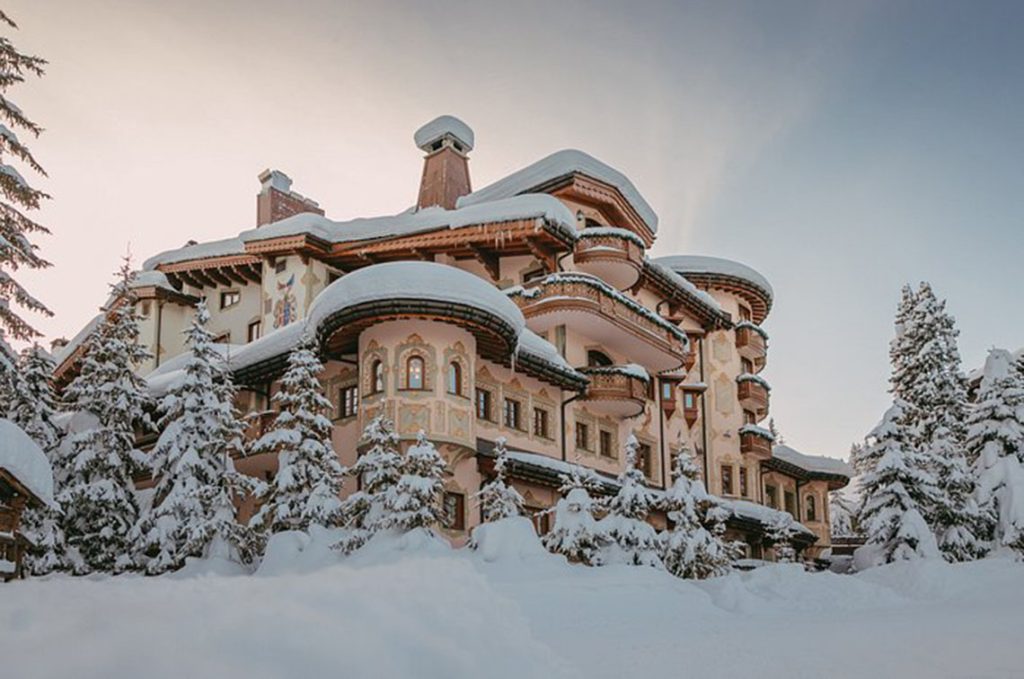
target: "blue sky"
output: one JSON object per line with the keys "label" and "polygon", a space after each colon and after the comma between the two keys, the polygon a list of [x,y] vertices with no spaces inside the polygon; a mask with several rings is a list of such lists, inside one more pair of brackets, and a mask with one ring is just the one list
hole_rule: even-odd
{"label": "blue sky", "polygon": [[442,112],[460,116],[477,132],[470,170],[478,187],[559,148],[581,148],[628,173],[662,218],[655,254],[713,254],[739,259],[762,271],[774,284],[778,299],[767,326],[772,338],[766,377],[774,384],[772,412],[788,442],[806,452],[840,456],[875,423],[886,405],[887,347],[900,285],[929,279],[960,322],[965,363],[980,364],[989,346],[1024,346],[1024,323],[1018,310],[1019,255],[1024,244],[1024,40],[1024,3],[971,2],[535,3],[441,2],[131,2],[127,0],[10,0],[7,10],[22,25],[16,42],[52,61],[46,78],[15,91],[13,99],[48,129],[33,149],[51,175],[42,185],[55,196],[43,216],[56,235],[40,243],[55,268],[29,277],[31,288],[57,312],[38,326],[50,337],[73,334],[95,312],[126,243],[141,258],[189,240],[226,237],[253,225],[257,172],[270,165],[290,173],[296,189],[319,200],[335,219],[400,211],[413,202],[422,162],[410,136],[419,125]]}

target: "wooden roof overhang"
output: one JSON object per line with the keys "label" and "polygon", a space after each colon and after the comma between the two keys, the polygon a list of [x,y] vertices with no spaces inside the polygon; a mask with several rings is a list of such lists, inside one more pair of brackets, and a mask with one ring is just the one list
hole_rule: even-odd
{"label": "wooden roof overhang", "polygon": [[[511,477],[532,483],[558,489],[562,484],[562,472],[545,465],[509,457],[504,472]],[[477,438],[477,460],[478,470],[485,475],[492,475],[495,457],[493,441]],[[586,468],[598,484],[597,493],[608,496],[616,494],[619,489],[619,484],[615,478],[594,469]],[[542,454],[531,451],[522,450],[534,454],[542,457]]]}
{"label": "wooden roof overhang", "polygon": [[740,297],[750,304],[754,322],[758,324],[762,323],[770,311],[773,302],[772,295],[767,291],[745,279],[734,276],[718,273],[698,272],[688,273],[682,275],[700,288],[716,288]]}
{"label": "wooden roof overhang", "polygon": [[709,305],[691,292],[682,288],[675,282],[665,275],[656,267],[651,266],[645,261],[641,277],[638,282],[638,286],[648,287],[663,298],[668,303],[668,311],[667,318],[681,320],[680,316],[682,312],[689,314],[698,321],[705,332],[718,329],[727,329],[733,325],[729,314]]}
{"label": "wooden roof overhang", "polygon": [[6,468],[0,466],[0,496],[7,496],[16,495],[26,498],[27,504],[32,507],[42,507],[46,506],[44,500],[36,495]]}
{"label": "wooden roof overhang", "polygon": [[135,294],[139,300],[152,300],[167,301],[185,306],[194,306],[200,301],[198,297],[180,292],[176,290],[170,290],[164,287],[156,286],[147,286],[134,289]]}
{"label": "wooden roof overhang", "polygon": [[[736,529],[741,531],[764,535],[766,531],[766,526],[759,520],[749,517],[741,516],[733,514],[726,521],[727,527]],[[817,535],[812,532],[797,531],[792,535],[791,540],[802,547],[807,547],[812,545],[818,540]]]}
{"label": "wooden roof overhang", "polygon": [[557,197],[575,201],[602,211],[609,219],[610,223],[618,225],[636,233],[645,242],[645,247],[650,248],[655,238],[655,233],[618,189],[612,185],[579,172],[572,172],[531,188],[529,193],[548,193]]}
{"label": "wooden roof overhang", "polygon": [[493,280],[500,279],[499,258],[507,256],[532,255],[542,262],[549,273],[557,269],[557,255],[571,250],[576,240],[548,219],[536,218],[497,222],[489,222],[455,228],[442,228],[431,231],[372,240],[335,244],[324,258],[330,264],[347,271],[382,262],[416,260],[433,261],[436,255],[442,254],[458,259],[474,259],[481,263]]}
{"label": "wooden roof overhang", "polygon": [[252,254],[240,254],[218,257],[190,260],[158,265],[157,269],[166,275],[171,284],[179,288],[186,284],[196,288],[242,285],[253,283],[259,284],[262,279],[262,261],[260,257]]}
{"label": "wooden roof overhang", "polygon": [[818,480],[827,482],[829,490],[835,490],[845,487],[850,481],[849,477],[842,474],[825,472],[805,469],[789,462],[773,456],[762,461],[761,465],[764,470],[778,472],[797,480],[806,481]]}

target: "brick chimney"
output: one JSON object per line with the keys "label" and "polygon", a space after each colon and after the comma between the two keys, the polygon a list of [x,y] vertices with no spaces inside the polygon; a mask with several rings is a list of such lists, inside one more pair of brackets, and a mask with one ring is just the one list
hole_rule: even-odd
{"label": "brick chimney", "polygon": [[314,213],[322,216],[325,212],[319,207],[318,203],[291,190],[292,180],[285,174],[277,170],[263,170],[258,177],[261,184],[261,189],[257,197],[257,227],[274,222],[299,213]]}
{"label": "brick chimney", "polygon": [[417,204],[418,209],[434,206],[439,206],[446,209],[454,209],[458,198],[471,192],[468,164],[468,152],[472,150],[474,143],[474,134],[467,125],[455,117],[445,115],[437,118],[423,126],[414,135],[415,144],[426,153]]}

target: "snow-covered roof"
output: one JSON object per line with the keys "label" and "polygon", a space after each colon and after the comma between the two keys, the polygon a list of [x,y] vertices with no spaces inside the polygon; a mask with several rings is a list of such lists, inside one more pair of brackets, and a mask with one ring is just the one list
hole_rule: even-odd
{"label": "snow-covered roof", "polygon": [[408,210],[397,215],[362,218],[339,222],[313,213],[301,213],[267,225],[241,233],[238,240],[243,243],[297,235],[307,234],[329,243],[341,243],[404,236],[441,229],[456,229],[475,224],[542,218],[557,226],[562,233],[572,240],[576,238],[575,218],[562,202],[548,194],[528,194],[482,204],[450,210],[435,206],[417,210]]}
{"label": "snow-covered roof", "polygon": [[104,316],[102,313],[95,316],[64,346],[55,353],[54,358],[55,363],[58,367],[81,346],[85,343],[103,320]]}
{"label": "snow-covered roof", "polygon": [[39,445],[19,427],[8,419],[0,419],[0,469],[3,469],[46,505],[54,505],[53,490],[53,472],[49,461]]}
{"label": "snow-covered roof", "polygon": [[529,329],[524,327],[519,336],[518,353],[521,355],[525,353],[541,359],[568,373],[577,373],[585,380],[585,376],[578,372],[568,363],[555,346]]}
{"label": "snow-covered roof", "polygon": [[134,273],[128,286],[133,289],[148,287],[153,287],[160,288],[175,292],[180,292],[169,281],[164,273],[154,270],[142,270]]}
{"label": "snow-covered roof", "polygon": [[468,150],[473,150],[475,139],[472,129],[461,120],[451,115],[442,115],[432,120],[421,127],[414,133],[414,141],[417,147],[425,151],[429,151],[432,144],[447,135],[455,138]]}
{"label": "snow-covered roof", "polygon": [[162,252],[146,260],[143,264],[143,270],[151,270],[161,265],[193,260],[245,254],[244,243],[237,237],[187,245],[183,247]]}
{"label": "snow-covered roof", "polygon": [[458,207],[480,204],[529,192],[550,181],[575,173],[583,174],[616,187],[653,232],[657,232],[658,218],[655,212],[628,178],[618,171],[590,155],[576,149],[567,149],[556,152],[485,187],[460,198],[457,203]]}
{"label": "snow-covered roof", "polygon": [[778,444],[773,447],[773,457],[811,472],[840,475],[849,478],[854,477],[854,471],[846,462],[840,459],[823,456],[806,455],[786,445]]}
{"label": "snow-covered roof", "polygon": [[308,325],[318,328],[327,317],[341,310],[368,302],[401,299],[425,300],[465,305],[490,313],[504,321],[519,335],[525,326],[525,320],[520,310],[505,294],[483,279],[471,273],[445,264],[417,261],[401,261],[374,265],[346,274],[323,290],[311,304],[307,321]]}
{"label": "snow-covered roof", "polygon": [[721,313],[722,309],[717,300],[711,295],[705,291],[699,289],[693,283],[658,261],[645,256],[645,265],[650,269],[655,271],[692,296],[697,298],[704,304],[716,312]]}
{"label": "snow-covered roof", "polygon": [[[764,525],[768,525],[787,513],[780,510],[746,500],[718,498],[720,502],[737,517],[755,520]],[[809,535],[815,535],[812,531],[801,523],[794,521],[793,528]]]}
{"label": "snow-covered roof", "polygon": [[663,265],[684,276],[688,274],[709,274],[727,276],[743,280],[762,290],[769,298],[773,298],[773,290],[767,279],[761,274],[747,265],[731,260],[716,257],[692,255],[675,255],[657,258],[655,262]]}

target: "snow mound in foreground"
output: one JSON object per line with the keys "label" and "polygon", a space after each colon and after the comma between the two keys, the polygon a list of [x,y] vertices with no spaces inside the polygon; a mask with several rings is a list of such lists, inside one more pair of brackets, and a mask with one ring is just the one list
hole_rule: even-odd
{"label": "snow mound in foreground", "polygon": [[518,562],[536,559],[552,559],[552,555],[543,547],[529,518],[517,516],[490,523],[481,524],[472,531],[472,543],[477,554],[486,562]]}
{"label": "snow mound in foreground", "polygon": [[440,558],[453,556],[453,550],[449,542],[430,529],[418,528],[405,532],[390,530],[379,532],[347,559],[346,564],[357,566],[372,566],[392,563],[412,557],[433,557]]}
{"label": "snow mound in foreground", "polygon": [[345,536],[345,531],[338,529],[328,529],[318,525],[311,525],[308,533],[300,531],[286,531],[274,534],[270,537],[262,560],[256,574],[262,576],[271,576],[310,573],[319,569],[340,564],[342,555],[331,547],[336,544]]}

